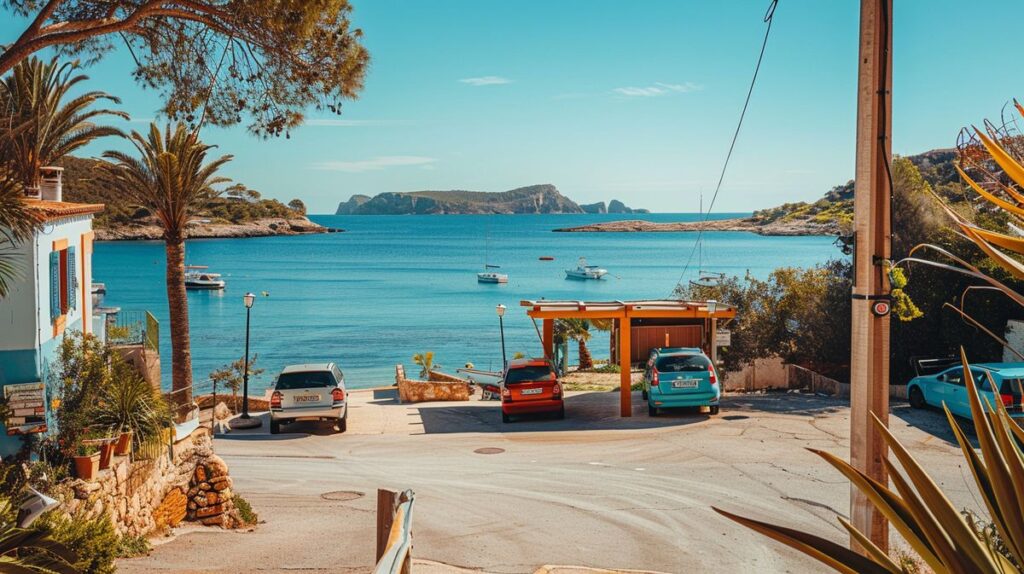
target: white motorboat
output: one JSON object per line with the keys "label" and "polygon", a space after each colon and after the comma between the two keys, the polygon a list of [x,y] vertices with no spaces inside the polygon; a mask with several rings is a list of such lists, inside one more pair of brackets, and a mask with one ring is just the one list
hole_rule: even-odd
{"label": "white motorboat", "polygon": [[220,290],[225,288],[225,281],[221,279],[221,275],[217,273],[207,272],[208,266],[185,266],[185,285],[186,289],[197,290]]}
{"label": "white motorboat", "polygon": [[565,269],[566,277],[570,279],[591,280],[601,280],[609,271],[596,265],[588,265],[586,259],[581,256],[575,269]]}
{"label": "white motorboat", "polygon": [[487,270],[477,273],[477,279],[479,283],[502,284],[508,283],[508,275],[506,274],[495,271],[491,271],[490,269],[497,269],[501,267],[494,265],[484,265]]}

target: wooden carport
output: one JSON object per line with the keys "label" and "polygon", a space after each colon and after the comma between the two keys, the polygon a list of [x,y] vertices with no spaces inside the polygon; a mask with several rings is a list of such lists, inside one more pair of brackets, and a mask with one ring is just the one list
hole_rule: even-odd
{"label": "wooden carport", "polygon": [[543,320],[542,337],[545,357],[552,358],[554,349],[554,320],[559,319],[613,319],[615,324],[618,360],[620,367],[620,415],[627,418],[632,415],[631,394],[631,368],[634,360],[631,354],[632,319],[667,319],[704,321],[707,326],[706,332],[712,359],[716,358],[715,336],[718,319],[733,319],[736,314],[735,308],[727,304],[711,301],[692,301],[670,300],[592,302],[542,300],[537,301],[523,300],[520,305],[527,308],[527,313],[531,318]]}

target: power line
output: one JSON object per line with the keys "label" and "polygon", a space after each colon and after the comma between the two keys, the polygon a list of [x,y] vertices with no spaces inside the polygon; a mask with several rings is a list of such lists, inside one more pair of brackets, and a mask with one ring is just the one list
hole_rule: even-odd
{"label": "power line", "polygon": [[720,190],[748,108],[765,52],[770,33],[774,15],[779,0],[772,0],[762,20],[767,24],[762,44],[755,68],[740,116],[724,163],[710,203],[699,228],[697,239],[677,282],[677,286],[681,285],[684,278],[700,245],[706,225]]}

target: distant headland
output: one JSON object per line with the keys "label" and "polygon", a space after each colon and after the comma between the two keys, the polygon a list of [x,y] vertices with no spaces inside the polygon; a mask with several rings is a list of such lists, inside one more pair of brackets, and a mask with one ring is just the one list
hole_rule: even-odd
{"label": "distant headland", "polygon": [[339,204],[336,215],[391,215],[434,214],[568,214],[591,213],[650,213],[642,209],[631,209],[618,200],[613,200],[607,205],[603,202],[581,205],[562,195],[553,184],[540,184],[499,192],[486,192],[457,190],[441,191],[388,192],[372,196],[358,194]]}

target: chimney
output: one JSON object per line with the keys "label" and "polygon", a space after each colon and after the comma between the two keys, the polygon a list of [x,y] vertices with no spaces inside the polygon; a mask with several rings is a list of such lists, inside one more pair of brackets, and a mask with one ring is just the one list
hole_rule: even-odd
{"label": "chimney", "polygon": [[41,181],[40,188],[40,196],[42,200],[62,202],[62,173],[64,168],[60,167],[48,166],[40,168],[40,176]]}

